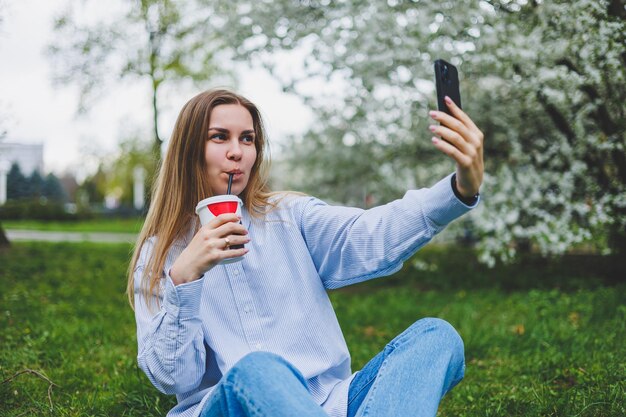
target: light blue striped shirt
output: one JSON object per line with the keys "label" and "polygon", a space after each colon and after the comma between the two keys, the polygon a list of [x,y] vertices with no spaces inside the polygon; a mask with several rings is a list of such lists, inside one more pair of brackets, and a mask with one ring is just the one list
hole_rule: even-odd
{"label": "light blue striped shirt", "polygon": [[279,354],[298,368],[305,378],[313,398],[332,417],[346,416],[348,390],[352,375],[348,349],[327,294],[328,290],[391,274],[399,270],[402,263],[453,220],[471,209],[454,196],[449,176],[430,188],[408,191],[403,198],[369,210],[331,206],[313,197],[288,195],[280,201],[278,209],[272,211],[261,220],[253,218],[243,209],[242,220],[250,235],[249,251],[241,262],[215,266],[199,280],[175,286],[168,273],[174,262],[193,236],[194,229],[171,247],[166,260],[161,288],[160,311],[150,313],[140,289],[140,278],[151,252],[153,240],[144,245],[134,273],[139,366],[160,391],[177,396],[178,404],[167,415],[177,417],[198,416],[215,383],[239,360],[250,351],[261,350]]}

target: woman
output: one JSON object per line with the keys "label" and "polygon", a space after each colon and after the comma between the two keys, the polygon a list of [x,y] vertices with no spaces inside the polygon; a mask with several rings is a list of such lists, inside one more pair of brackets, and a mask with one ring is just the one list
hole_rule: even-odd
{"label": "woman", "polygon": [[[138,364],[161,392],[177,395],[178,403],[168,416],[380,416],[435,416],[440,398],[462,378],[464,369],[463,343],[454,328],[440,319],[421,319],[394,339],[358,373],[351,373],[349,353],[326,291],[399,271],[402,263],[451,221],[476,206],[483,173],[482,148],[483,135],[466,114],[448,100],[453,117],[433,110],[431,117],[442,124],[430,129],[444,140],[433,138],[433,145],[456,161],[456,172],[428,189],[408,191],[402,199],[367,210],[330,206],[317,199],[293,193],[270,193],[267,186],[264,153],[266,144],[261,117],[253,102],[226,90],[211,90],[195,96],[182,108],[154,189],[152,202],[130,266],[128,292],[137,318]],[[234,214],[222,214],[201,228],[193,210],[198,201],[212,195],[225,194],[232,173],[232,192],[244,201],[241,219]],[[243,256],[242,262],[220,264],[221,260]]]}

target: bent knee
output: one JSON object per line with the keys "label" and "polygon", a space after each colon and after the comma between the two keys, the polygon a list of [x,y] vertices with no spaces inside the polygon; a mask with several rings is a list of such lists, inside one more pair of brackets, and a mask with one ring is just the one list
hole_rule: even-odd
{"label": "bent knee", "polygon": [[293,372],[295,369],[289,362],[279,355],[270,352],[256,351],[247,354],[236,363],[227,373],[227,379],[231,379],[241,378],[247,381],[253,381],[257,380],[261,382],[267,379],[267,375],[275,375],[281,372],[289,371]]}
{"label": "bent knee", "polygon": [[285,359],[278,355],[270,352],[260,351],[256,351],[248,353],[237,362],[235,364],[232,369],[247,370],[247,369],[262,368],[285,366],[289,365]]}
{"label": "bent knee", "polygon": [[462,338],[456,329],[449,323],[443,319],[435,318],[424,318],[414,323],[410,329],[414,328],[417,334],[421,334],[421,337],[416,337],[414,340],[415,343],[420,343],[424,337],[428,338],[437,350],[443,353],[448,351],[452,357],[462,362],[464,361],[464,346]]}
{"label": "bent knee", "polygon": [[421,320],[428,322],[428,327],[433,331],[437,333],[438,337],[445,340],[449,342],[447,344],[463,346],[463,342],[461,337],[457,330],[448,322],[442,319],[438,318],[426,318]]}

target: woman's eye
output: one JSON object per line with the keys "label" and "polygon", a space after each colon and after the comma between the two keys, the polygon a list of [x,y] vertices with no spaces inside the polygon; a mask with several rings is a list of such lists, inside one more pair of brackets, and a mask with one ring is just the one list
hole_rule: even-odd
{"label": "woman's eye", "polygon": [[222,133],[217,133],[212,135],[211,134],[210,139],[222,140],[224,140],[226,139],[226,135]]}
{"label": "woman's eye", "polygon": [[243,137],[242,136],[242,141],[246,143],[254,143],[254,136],[248,135]]}

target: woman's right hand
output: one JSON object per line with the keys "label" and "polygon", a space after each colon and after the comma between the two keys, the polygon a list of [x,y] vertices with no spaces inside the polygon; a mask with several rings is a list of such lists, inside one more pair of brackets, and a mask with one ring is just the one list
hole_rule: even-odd
{"label": "woman's right hand", "polygon": [[201,227],[187,247],[181,253],[170,270],[170,277],[175,285],[190,282],[201,278],[204,273],[225,259],[241,256],[248,252],[247,248],[233,249],[229,246],[242,245],[250,242],[247,231],[236,214],[232,213],[228,213],[217,216],[205,225]]}

